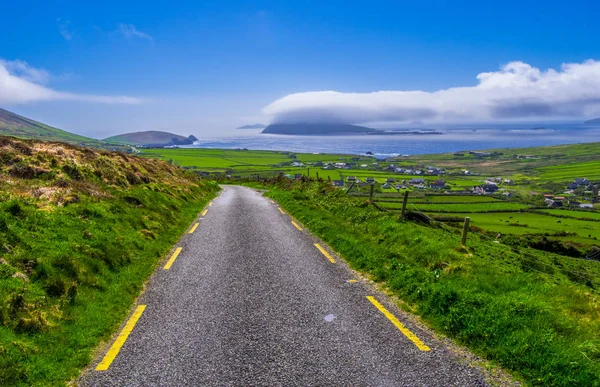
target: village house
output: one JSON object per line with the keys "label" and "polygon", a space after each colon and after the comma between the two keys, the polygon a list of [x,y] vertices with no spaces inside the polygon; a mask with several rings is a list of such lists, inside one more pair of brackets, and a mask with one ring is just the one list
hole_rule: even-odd
{"label": "village house", "polygon": [[446,186],[446,184],[444,180],[440,179],[436,180],[429,186],[433,189],[444,189]]}
{"label": "village house", "polygon": [[493,184],[483,184],[483,185],[475,187],[474,186],[473,192],[477,194],[490,194],[494,193],[498,191],[498,189],[497,185]]}
{"label": "village house", "polygon": [[558,200],[556,200],[546,199],[546,204],[547,202],[548,207],[554,208],[563,207],[563,202]]}
{"label": "village house", "polygon": [[389,183],[385,183],[382,185],[382,189],[390,189],[391,187],[391,185]]}
{"label": "village house", "polygon": [[374,183],[375,181],[376,180],[372,177],[367,177],[366,180],[367,183]]}
{"label": "village house", "polygon": [[420,184],[424,184],[425,180],[421,178],[414,178],[409,181],[409,184],[414,185]]}
{"label": "village house", "polygon": [[386,181],[388,183],[394,183],[395,181],[395,179],[393,178],[387,178]]}
{"label": "village house", "polygon": [[344,181],[342,180],[333,180],[332,183],[333,186],[339,187],[343,187],[344,185]]}

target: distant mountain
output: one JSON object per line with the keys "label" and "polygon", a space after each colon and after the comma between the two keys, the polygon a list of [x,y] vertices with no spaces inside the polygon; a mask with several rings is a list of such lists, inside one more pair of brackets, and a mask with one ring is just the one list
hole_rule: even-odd
{"label": "distant mountain", "polygon": [[107,145],[98,140],[75,134],[49,126],[25,117],[16,114],[0,108],[0,135],[12,136],[20,138],[41,140],[46,141],[58,141],[98,148],[103,147]]}
{"label": "distant mountain", "polygon": [[276,134],[299,135],[334,135],[355,134],[379,132],[379,130],[355,125],[345,124],[271,124],[264,129],[261,133]]}
{"label": "distant mountain", "polygon": [[162,146],[185,145],[190,145],[199,140],[192,135],[186,137],[167,132],[159,131],[144,131],[140,132],[128,133],[114,136],[104,139],[105,142],[125,144],[129,145],[150,146],[162,147]]}
{"label": "distant mountain", "polygon": [[262,124],[249,124],[251,125],[246,125],[236,128],[237,129],[261,129],[266,127],[266,125]]}
{"label": "distant mountain", "polygon": [[584,124],[600,124],[600,118],[594,118],[596,119],[591,119],[584,122]]}

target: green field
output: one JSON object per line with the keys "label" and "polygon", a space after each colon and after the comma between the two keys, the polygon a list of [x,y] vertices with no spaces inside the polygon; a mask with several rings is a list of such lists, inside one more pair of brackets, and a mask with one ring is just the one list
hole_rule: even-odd
{"label": "green field", "polygon": [[[539,178],[543,180],[554,181],[571,181],[575,178],[586,178],[590,180],[596,180],[600,179],[600,161],[591,161],[593,162],[580,163],[565,165],[560,165],[538,168],[539,174]],[[598,150],[600,154],[600,149],[598,149]]]}
{"label": "green field", "polygon": [[[183,166],[204,172],[228,174],[236,178],[257,180],[282,174],[290,176],[300,175],[327,180],[337,180],[354,176],[363,182],[372,177],[378,185],[374,193],[376,203],[380,208],[397,211],[401,208],[402,194],[397,192],[395,185],[416,178],[425,178],[425,189],[408,188],[411,192],[408,209],[429,214],[441,214],[463,216],[473,213],[474,225],[485,230],[521,235],[530,233],[537,234],[572,231],[578,234],[560,238],[562,240],[586,246],[598,245],[597,241],[588,235],[595,235],[594,229],[598,224],[591,221],[600,219],[600,212],[585,211],[546,210],[542,192],[565,196],[566,184],[576,178],[585,177],[592,181],[600,180],[600,143],[593,143],[546,147],[505,149],[495,149],[493,157],[479,158],[465,151],[461,157],[454,154],[420,155],[382,160],[361,156],[264,151],[208,149],[157,149],[143,150],[144,156],[161,158]],[[447,195],[427,188],[433,181],[440,178],[446,182],[445,192],[466,193],[492,176],[514,181],[511,185],[500,184],[501,190],[495,195]],[[430,165],[445,168],[448,173],[444,176],[410,175],[384,171],[392,163],[396,166],[425,170]],[[353,169],[324,169],[315,165],[291,166],[295,160],[306,164],[319,162],[354,162],[357,166]],[[565,219],[537,214],[518,212],[534,208],[545,213],[573,218],[586,218],[591,220]],[[369,188],[354,186],[349,194],[364,197],[369,195]],[[395,179],[390,188],[382,190],[381,185],[389,178]],[[502,191],[510,191],[514,197],[499,199]],[[463,170],[468,170],[479,175],[465,174]],[[508,216],[512,216],[515,221],[506,222]],[[528,227],[517,226],[528,223]],[[374,167],[375,161],[380,166]]]}
{"label": "green field", "polygon": [[[408,208],[411,209],[415,209],[422,212],[437,212],[452,213],[471,212],[475,213],[486,212],[516,211],[529,208],[527,205],[518,203],[493,202],[487,203],[472,203],[456,204],[440,203],[436,204],[428,203],[421,204],[417,203],[412,203],[409,199]],[[402,202],[377,202],[378,205],[384,208],[399,209],[402,207]]]}
{"label": "green field", "polygon": [[[326,162],[337,162],[350,161],[350,158],[359,156],[349,155],[338,155],[303,153],[268,151],[238,150],[232,150],[197,148],[178,148],[174,149],[143,149],[142,156],[154,157],[166,160],[171,160],[178,165],[188,167],[193,167],[200,170],[217,170],[224,171],[228,169],[238,169],[250,173],[254,171],[259,171],[264,168],[275,170],[273,167],[283,163],[291,163],[295,161],[306,163],[319,161]],[[375,159],[367,157],[361,157],[360,160],[372,162]],[[283,169],[295,170],[291,166],[283,167]],[[307,168],[297,167],[298,171]],[[289,157],[294,154],[297,157]]]}
{"label": "green field", "polygon": [[[451,215],[462,218],[470,217],[472,225],[490,231],[506,234],[514,234],[518,235],[529,234],[539,234],[563,232],[566,231],[575,233],[581,238],[580,241],[584,241],[588,244],[597,244],[600,237],[600,228],[598,222],[589,222],[575,219],[565,218],[557,218],[549,216],[526,212],[504,213],[485,213],[466,212],[462,213],[454,213]],[[447,216],[447,213],[432,214],[432,216]],[[562,237],[566,240],[573,239],[570,237]]]}
{"label": "green field", "polygon": [[471,196],[473,195],[465,196],[443,195],[437,196],[427,195],[422,198],[421,197],[417,197],[411,200],[412,203],[453,203],[505,203],[497,198],[489,196]]}
{"label": "green field", "polygon": [[600,221],[600,212],[586,211],[569,210],[551,209],[544,209],[540,211],[547,213],[551,215],[561,216],[575,218],[585,218]]}

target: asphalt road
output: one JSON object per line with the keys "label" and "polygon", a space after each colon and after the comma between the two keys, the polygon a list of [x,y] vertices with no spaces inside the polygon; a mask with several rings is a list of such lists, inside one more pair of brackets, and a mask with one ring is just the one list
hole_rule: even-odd
{"label": "asphalt road", "polygon": [[[199,225],[192,234],[186,233],[177,246],[181,251],[168,270],[158,269],[137,304],[147,306],[107,370],[94,370],[107,353],[108,348],[101,353],[91,369],[78,382],[85,386],[485,386],[483,375],[478,370],[468,366],[442,343],[417,327],[383,295],[355,275],[330,249],[304,230],[300,230],[292,224],[290,216],[279,211],[278,206],[249,188],[228,186],[198,221]],[[371,296],[421,340],[427,351],[423,351],[366,297]],[[336,262],[332,263],[313,243],[321,243]]]}

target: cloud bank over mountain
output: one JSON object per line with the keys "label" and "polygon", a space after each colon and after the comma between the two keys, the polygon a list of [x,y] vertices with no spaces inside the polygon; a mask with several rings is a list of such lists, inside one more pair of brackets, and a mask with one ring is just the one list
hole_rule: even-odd
{"label": "cloud bank over mountain", "polygon": [[502,66],[498,71],[481,73],[476,77],[478,81],[476,86],[456,87],[433,92],[417,91],[381,91],[369,93],[344,93],[332,91],[307,92],[291,94],[275,101],[263,109],[263,113],[271,118],[272,123],[345,123],[352,124],[374,122],[418,121],[437,122],[493,121],[528,119],[563,119],[600,116],[600,61],[589,60],[582,63],[563,64],[559,70],[550,69],[543,71],[526,63],[515,61]]}
{"label": "cloud bank over mountain", "polygon": [[58,91],[44,85],[50,81],[52,77],[47,71],[29,66],[26,62],[20,61],[7,61],[0,58],[0,104],[14,104],[41,101],[47,101],[60,100],[93,102],[109,104],[138,104],[143,101],[138,98],[123,96],[112,96],[85,94],[80,94]]}

